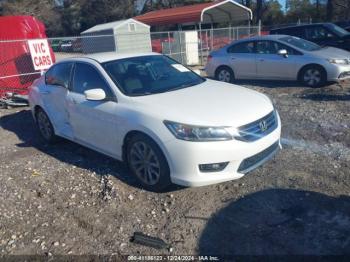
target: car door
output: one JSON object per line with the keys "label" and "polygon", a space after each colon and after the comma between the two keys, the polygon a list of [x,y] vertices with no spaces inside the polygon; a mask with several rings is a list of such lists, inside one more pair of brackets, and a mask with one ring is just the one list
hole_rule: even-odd
{"label": "car door", "polygon": [[323,45],[337,46],[336,42],[337,38],[335,34],[333,33],[327,28],[322,25],[315,25],[317,26],[313,26],[305,27],[305,31],[306,39],[322,46]]}
{"label": "car door", "polygon": [[67,95],[69,91],[70,80],[73,66],[73,62],[66,62],[57,64],[51,67],[45,75],[45,86],[40,89],[45,110],[51,120],[57,134],[68,138],[72,138],[72,129],[69,122],[69,114],[67,108],[66,101]]}
{"label": "car door", "polygon": [[[116,97],[108,83],[100,72],[98,68],[91,64],[83,62],[77,62],[74,67],[72,81],[71,91],[68,95],[68,107],[70,118],[70,123],[73,128],[75,140],[79,141],[88,146],[108,155],[115,156],[119,145],[118,139],[117,106]],[[106,95],[106,99],[101,101],[93,101],[87,100],[84,94],[84,91],[97,88],[105,90]]]}
{"label": "car door", "polygon": [[[275,41],[263,40],[261,41],[256,41],[256,56],[257,74],[258,78],[263,79],[295,79],[295,73],[296,67],[294,54],[288,46],[281,44]],[[286,49],[289,53],[287,56],[279,55],[278,51],[282,49]]]}
{"label": "car door", "polygon": [[256,59],[254,51],[254,41],[246,41],[235,44],[231,45],[227,50],[229,58],[229,65],[234,70],[235,78],[239,79],[243,79],[247,78],[251,79],[256,77]]}

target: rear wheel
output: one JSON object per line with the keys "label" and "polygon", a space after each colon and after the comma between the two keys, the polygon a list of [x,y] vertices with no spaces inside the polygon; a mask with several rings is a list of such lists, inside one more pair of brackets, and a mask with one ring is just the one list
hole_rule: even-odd
{"label": "rear wheel", "polygon": [[320,66],[312,65],[313,66],[308,66],[303,69],[302,70],[300,74],[300,80],[304,85],[315,88],[316,87],[320,87],[326,84],[326,79],[327,79],[325,70],[321,67]]}
{"label": "rear wheel", "polygon": [[234,74],[231,68],[230,68],[226,66],[221,66],[223,67],[219,67],[216,72],[215,77],[218,81],[226,82],[228,83],[232,83],[234,80]]}
{"label": "rear wheel", "polygon": [[157,192],[162,191],[171,185],[170,175],[170,171],[166,159],[164,155],[159,147],[153,140],[146,136],[141,134],[137,134],[130,139],[127,145],[127,150],[126,154],[127,158],[127,162],[129,169],[138,180],[144,188],[148,190]]}
{"label": "rear wheel", "polygon": [[57,141],[57,136],[55,135],[53,126],[49,118],[45,112],[41,109],[38,109],[36,113],[36,122],[41,135],[47,143],[52,143]]}

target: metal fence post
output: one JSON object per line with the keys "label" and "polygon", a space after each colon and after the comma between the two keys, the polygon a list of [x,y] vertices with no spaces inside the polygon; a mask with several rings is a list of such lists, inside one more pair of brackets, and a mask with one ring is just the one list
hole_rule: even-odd
{"label": "metal fence post", "polygon": [[206,50],[206,57],[210,56],[209,55],[209,41],[208,34],[208,30],[206,30],[206,48],[205,46]]}
{"label": "metal fence post", "polygon": [[210,48],[212,52],[213,48],[213,44],[214,32],[212,27],[210,33],[211,31],[211,48]]}
{"label": "metal fence post", "polygon": [[230,41],[232,41],[231,28],[231,22],[229,25],[229,37]]}
{"label": "metal fence post", "polygon": [[168,32],[168,39],[169,53],[170,57],[172,55],[171,44],[170,36],[170,32]]}
{"label": "metal fence post", "polygon": [[180,49],[181,63],[184,64],[183,56],[182,47],[182,31],[178,31],[179,36],[179,40],[180,44],[179,42]]}
{"label": "metal fence post", "polygon": [[200,38],[199,36],[200,42],[200,50],[201,62],[201,66],[203,66],[203,45],[202,34],[202,30],[201,23],[199,23],[199,34]]}

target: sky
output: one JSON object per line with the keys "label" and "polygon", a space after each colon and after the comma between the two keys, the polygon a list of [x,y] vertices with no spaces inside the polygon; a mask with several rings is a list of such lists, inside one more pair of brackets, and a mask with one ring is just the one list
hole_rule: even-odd
{"label": "sky", "polygon": [[282,10],[285,10],[286,0],[278,0],[282,7]]}

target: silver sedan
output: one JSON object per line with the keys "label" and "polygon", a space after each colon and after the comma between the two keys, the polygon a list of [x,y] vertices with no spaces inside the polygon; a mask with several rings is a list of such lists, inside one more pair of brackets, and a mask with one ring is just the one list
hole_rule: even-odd
{"label": "silver sedan", "polygon": [[266,35],[236,41],[218,50],[214,51],[209,55],[207,64],[205,69],[208,76],[221,81],[231,82],[235,79],[258,79],[281,80],[300,80],[304,85],[312,87],[319,87],[329,82],[338,82],[350,78],[350,52],[331,47],[322,47],[306,40],[291,36],[283,35]]}

